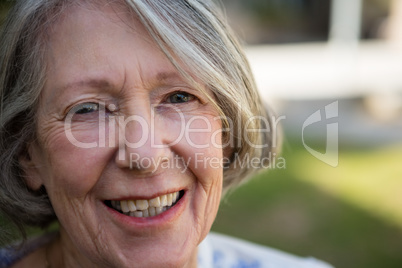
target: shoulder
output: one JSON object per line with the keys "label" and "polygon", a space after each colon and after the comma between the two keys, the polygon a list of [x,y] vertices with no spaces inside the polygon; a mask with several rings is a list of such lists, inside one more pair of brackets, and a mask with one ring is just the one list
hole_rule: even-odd
{"label": "shoulder", "polygon": [[199,267],[240,268],[332,268],[332,266],[313,258],[302,258],[284,252],[248,242],[240,239],[234,238],[219,234],[214,233],[210,233],[207,237],[201,244],[199,248]]}
{"label": "shoulder", "polygon": [[15,256],[14,258],[15,252],[15,251],[8,247],[4,248],[0,248],[0,268],[4,268],[9,267],[15,262]]}
{"label": "shoulder", "polygon": [[[31,238],[21,245],[21,242],[16,243],[5,247],[0,249],[0,268],[4,268],[13,267],[18,264],[18,267],[22,267],[25,263],[30,264],[36,258],[36,252],[40,251],[43,246],[44,246],[54,239],[57,235],[57,233],[50,233],[39,237]],[[32,267],[31,265],[27,265],[26,267]]]}

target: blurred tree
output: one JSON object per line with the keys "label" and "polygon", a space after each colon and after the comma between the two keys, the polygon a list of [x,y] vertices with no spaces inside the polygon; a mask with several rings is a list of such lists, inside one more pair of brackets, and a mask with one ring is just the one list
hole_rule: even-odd
{"label": "blurred tree", "polygon": [[[235,29],[248,44],[267,43],[281,43],[311,41],[323,41],[327,40],[329,33],[330,13],[331,1],[338,1],[336,0],[221,0],[226,8],[231,23]],[[390,0],[364,0],[362,14],[362,38],[377,38],[380,36],[379,31],[382,23],[387,17],[389,13]]]}
{"label": "blurred tree", "polygon": [[363,8],[362,27],[362,38],[365,39],[381,38],[384,37],[384,25],[388,18],[390,14],[391,4],[391,0],[365,0]]}
{"label": "blurred tree", "polygon": [[237,18],[244,16],[249,19],[241,21],[246,25],[239,25],[235,23],[234,27],[243,33],[244,37],[248,43],[278,43],[304,41],[311,41],[326,40],[328,31],[329,19],[329,12],[330,0],[267,0],[263,1],[259,0],[223,0],[224,3],[228,10],[229,16],[234,13],[233,17]]}
{"label": "blurred tree", "polygon": [[12,5],[13,1],[9,0],[0,0],[0,26],[4,20],[5,17],[9,9]]}

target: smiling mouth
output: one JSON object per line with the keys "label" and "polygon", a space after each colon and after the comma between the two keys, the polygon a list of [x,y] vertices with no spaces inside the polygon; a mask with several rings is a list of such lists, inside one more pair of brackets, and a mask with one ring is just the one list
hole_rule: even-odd
{"label": "smiling mouth", "polygon": [[172,207],[181,199],[184,194],[183,190],[163,195],[147,200],[108,200],[104,203],[109,207],[125,215],[133,217],[152,217],[160,214],[168,210]]}

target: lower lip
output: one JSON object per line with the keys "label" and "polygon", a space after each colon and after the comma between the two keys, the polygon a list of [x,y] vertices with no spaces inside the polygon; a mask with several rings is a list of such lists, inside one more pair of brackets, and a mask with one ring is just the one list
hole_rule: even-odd
{"label": "lower lip", "polygon": [[125,215],[107,206],[102,202],[104,206],[116,221],[121,224],[129,227],[137,229],[135,230],[157,227],[159,228],[165,225],[168,225],[176,220],[182,213],[185,207],[185,203],[187,202],[187,192],[186,190],[181,198],[174,206],[158,215],[150,217],[134,217]]}

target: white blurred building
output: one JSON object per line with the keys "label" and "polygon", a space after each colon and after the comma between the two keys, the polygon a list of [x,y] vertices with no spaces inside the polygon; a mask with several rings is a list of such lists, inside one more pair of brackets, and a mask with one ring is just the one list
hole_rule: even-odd
{"label": "white blurred building", "polygon": [[360,17],[362,5],[361,0],[334,0],[331,8],[331,21],[329,41],[320,43],[277,45],[265,45],[248,47],[246,51],[259,88],[264,99],[269,103],[272,99],[277,100],[333,99],[338,98],[361,97],[366,99],[367,106],[374,115],[386,119],[398,115],[402,109],[402,0],[395,0],[388,25],[388,38],[380,41],[360,41]]}

